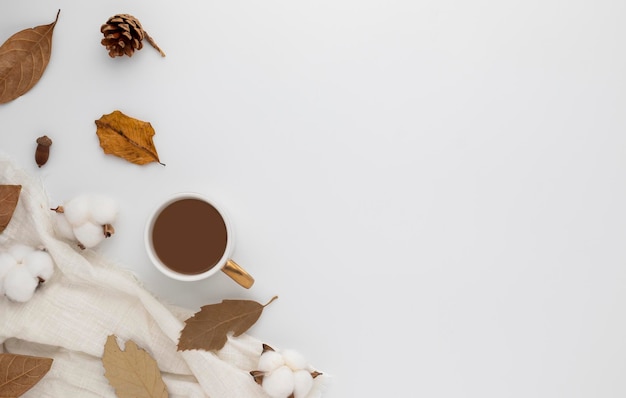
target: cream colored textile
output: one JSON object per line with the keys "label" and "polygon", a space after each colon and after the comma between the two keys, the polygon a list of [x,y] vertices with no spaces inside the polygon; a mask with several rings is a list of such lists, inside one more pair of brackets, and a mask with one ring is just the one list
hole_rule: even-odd
{"label": "cream colored textile", "polygon": [[[0,156],[0,184],[22,184],[22,190],[17,207],[9,225],[0,236],[0,251],[15,242],[35,247],[42,246],[51,254],[56,266],[54,276],[44,284],[28,303],[15,303],[2,296],[0,300],[0,348],[6,352],[51,357],[54,361],[50,372],[24,396],[41,398],[50,397],[115,397],[115,393],[106,380],[101,360],[106,339],[111,334],[118,336],[120,345],[131,339],[157,361],[171,397],[250,398],[268,398],[265,392],[253,380],[248,371],[254,370],[262,350],[262,342],[248,335],[230,339],[225,347],[218,353],[199,351],[177,352],[176,345],[185,320],[192,312],[182,308],[172,308],[161,302],[143,287],[135,277],[92,250],[82,250],[55,237],[48,195],[39,179],[24,172],[11,159]],[[319,397],[321,381],[317,377],[314,389],[307,398]]]}

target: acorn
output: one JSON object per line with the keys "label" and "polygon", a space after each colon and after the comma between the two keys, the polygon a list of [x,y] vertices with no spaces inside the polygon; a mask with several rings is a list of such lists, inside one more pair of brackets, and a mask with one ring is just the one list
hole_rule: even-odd
{"label": "acorn", "polygon": [[38,145],[36,149],[35,156],[35,161],[39,167],[43,166],[48,160],[49,156],[49,149],[52,144],[52,140],[47,136],[45,135],[40,137],[35,141]]}

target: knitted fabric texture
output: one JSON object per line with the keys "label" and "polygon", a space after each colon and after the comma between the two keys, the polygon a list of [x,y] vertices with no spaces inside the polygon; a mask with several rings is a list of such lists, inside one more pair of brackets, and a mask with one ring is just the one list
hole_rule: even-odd
{"label": "knitted fabric texture", "polygon": [[[236,337],[230,336],[226,346],[216,353],[197,350],[177,352],[177,344],[185,319],[193,315],[193,311],[165,304],[144,288],[132,274],[93,250],[82,250],[55,236],[48,196],[40,180],[22,170],[10,159],[0,156],[0,184],[22,184],[19,202],[10,223],[0,237],[0,251],[14,243],[45,247],[55,262],[55,273],[26,304],[13,302],[0,296],[0,351],[5,352],[54,358],[52,368],[38,384],[26,393],[24,397],[54,398],[63,397],[115,397],[115,392],[106,379],[101,359],[107,336],[115,335],[122,341],[132,340],[156,360],[171,397],[190,398],[269,398],[248,373],[257,366],[262,350],[262,342],[247,334]],[[321,398],[322,377],[318,377],[308,398]]]}

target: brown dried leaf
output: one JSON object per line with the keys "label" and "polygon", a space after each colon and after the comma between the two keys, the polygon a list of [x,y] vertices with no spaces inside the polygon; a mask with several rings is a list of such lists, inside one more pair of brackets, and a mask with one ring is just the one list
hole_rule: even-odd
{"label": "brown dried leaf", "polygon": [[122,351],[118,345],[114,335],[110,335],[107,339],[102,360],[105,370],[105,376],[109,382],[114,388],[118,398],[168,398],[168,392],[156,362],[147,352],[140,348],[131,340],[127,341],[125,345],[125,351]]}
{"label": "brown dried leaf", "polygon": [[46,374],[50,369],[54,359],[21,355],[16,354],[2,353],[0,356],[0,397],[19,397],[38,383]]}
{"label": "brown dried leaf", "polygon": [[16,33],[4,42],[0,49],[0,105],[9,102],[21,96],[31,89],[41,78],[49,62],[51,54],[53,30],[58,20],[60,9],[56,17],[55,21],[49,24],[26,29]]}
{"label": "brown dried leaf", "polygon": [[264,308],[278,297],[273,297],[267,304],[263,305],[257,302],[248,300],[223,300],[222,303],[203,306],[201,310],[185,321],[185,326],[182,330],[178,345],[178,350],[182,351],[195,349],[208,350],[219,350],[225,345],[228,333],[233,332],[233,336],[239,336],[250,328],[259,318]]}
{"label": "brown dried leaf", "polygon": [[121,111],[117,110],[109,114],[104,115],[99,119],[95,121],[97,128],[97,134],[102,148],[106,154],[111,154],[117,156],[135,164],[142,165],[153,162],[160,162],[157,151],[152,139],[155,133],[154,129],[149,122],[144,122],[128,116],[124,114]]}
{"label": "brown dried leaf", "polygon": [[18,202],[21,189],[22,185],[0,185],[0,233],[2,233],[8,225],[12,217]]}
{"label": "brown dried leaf", "polygon": [[252,377],[257,384],[262,385],[263,380],[266,372],[255,370],[249,372]]}

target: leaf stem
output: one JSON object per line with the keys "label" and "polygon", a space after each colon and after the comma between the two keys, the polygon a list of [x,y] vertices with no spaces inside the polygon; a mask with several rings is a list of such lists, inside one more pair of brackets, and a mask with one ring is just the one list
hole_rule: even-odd
{"label": "leaf stem", "polygon": [[262,306],[264,307],[268,306],[270,304],[277,299],[278,299],[278,296],[277,295],[275,296],[268,302],[264,305]]}

